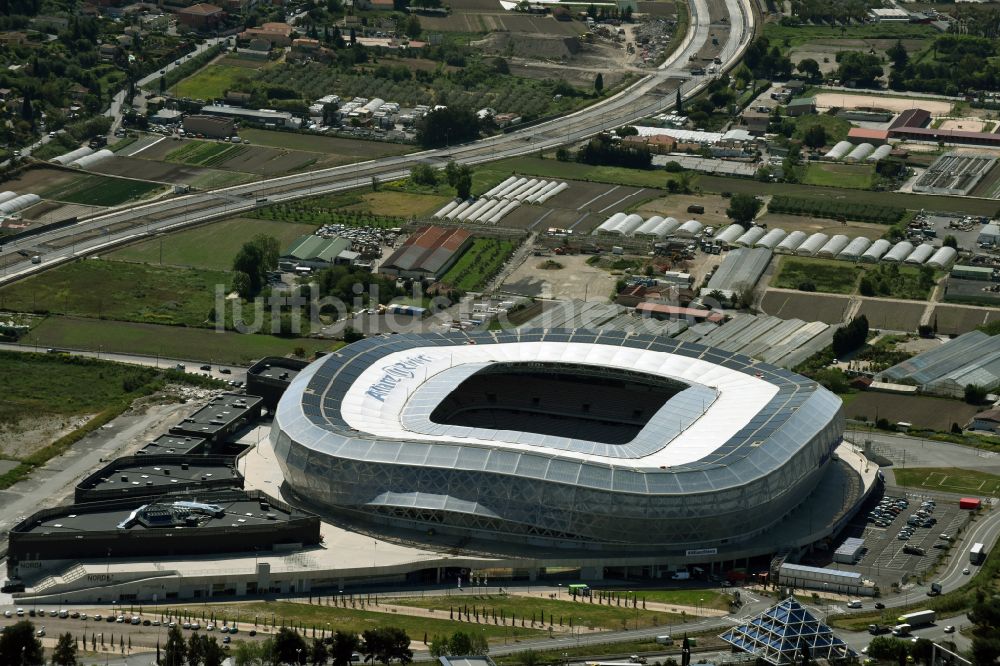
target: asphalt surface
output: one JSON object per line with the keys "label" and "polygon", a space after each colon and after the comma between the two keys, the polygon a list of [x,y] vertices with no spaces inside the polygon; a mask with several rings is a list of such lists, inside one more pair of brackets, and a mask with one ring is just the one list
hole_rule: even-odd
{"label": "asphalt surface", "polygon": [[[259,182],[182,196],[118,210],[85,219],[72,226],[8,244],[2,248],[5,258],[0,274],[0,285],[128,241],[207,220],[222,218],[272,203],[361,187],[377,176],[380,180],[404,178],[415,164],[427,163],[440,168],[450,160],[472,165],[532,153],[581,140],[600,132],[673,107],[677,81],[686,99],[699,91],[711,80],[709,76],[690,77],[688,59],[703,53],[715,25],[719,25],[721,70],[733,65],[752,37],[754,19],[748,0],[725,0],[725,22],[712,23],[708,0],[691,0],[691,28],[679,47],[658,70],[612,97],[562,118],[468,144],[259,181]],[[39,254],[42,263],[32,265],[30,258]]]}

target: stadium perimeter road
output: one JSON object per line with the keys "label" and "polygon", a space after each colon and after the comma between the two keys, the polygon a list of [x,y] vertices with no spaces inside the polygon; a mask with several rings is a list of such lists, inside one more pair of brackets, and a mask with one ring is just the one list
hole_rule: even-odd
{"label": "stadium perimeter road", "polygon": [[[690,58],[704,53],[714,26],[728,25],[728,38],[718,51],[723,70],[733,67],[753,36],[755,20],[750,0],[691,0],[691,27],[680,46],[660,68],[615,96],[562,118],[468,144],[310,172],[149,203],[90,218],[69,227],[8,244],[3,251],[14,263],[4,265],[1,284],[134,239],[200,222],[225,217],[272,203],[361,187],[375,177],[382,180],[403,179],[418,162],[440,167],[451,159],[466,164],[478,164],[531,153],[578,141],[600,132],[673,107],[675,83],[679,81],[683,97],[689,98],[707,85],[711,77],[691,77],[687,68]],[[29,259],[35,255],[41,256],[41,264],[33,265]],[[717,11],[714,25],[709,12],[712,7]]]}

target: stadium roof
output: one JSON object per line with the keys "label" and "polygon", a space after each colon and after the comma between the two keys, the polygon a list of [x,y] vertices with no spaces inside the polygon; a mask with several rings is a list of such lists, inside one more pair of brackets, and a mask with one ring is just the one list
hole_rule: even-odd
{"label": "stadium roof", "polygon": [[827,626],[820,622],[793,597],[789,597],[743,624],[728,630],[720,636],[726,642],[775,666],[798,663],[807,652],[810,660],[825,659],[830,661],[855,656],[854,651]]}
{"label": "stadium roof", "polygon": [[962,387],[972,383],[991,389],[1000,384],[1000,336],[990,336],[980,331],[972,331],[931,350],[904,361],[880,373],[878,379],[924,386],[947,382]]}
{"label": "stadium roof", "polygon": [[[818,432],[842,426],[841,401],[805,377],[736,354],[655,336],[609,331],[536,329],[470,333],[408,334],[369,338],[330,354],[306,368],[294,381],[276,411],[289,437],[325,453],[368,461],[514,473],[522,476],[635,493],[706,492],[747,482],[778,469]],[[429,414],[471,371],[492,363],[510,362],[591,365],[619,372],[642,372],[672,379],[689,385],[662,406],[666,413],[657,420],[664,432],[646,426],[633,441],[610,450],[607,444],[520,431],[462,428],[429,422]],[[667,468],[691,474],[642,474]]]}
{"label": "stadium roof", "polygon": [[417,271],[435,275],[443,268],[471,237],[470,233],[464,229],[429,226],[419,229],[408,237],[406,241],[380,266],[384,268],[392,268],[402,271]]}

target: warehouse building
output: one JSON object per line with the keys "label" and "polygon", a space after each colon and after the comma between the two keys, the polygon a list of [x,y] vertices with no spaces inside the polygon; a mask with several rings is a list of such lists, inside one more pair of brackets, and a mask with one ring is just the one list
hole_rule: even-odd
{"label": "warehouse building", "polygon": [[980,331],[972,331],[921,354],[895,365],[875,376],[877,380],[917,386],[925,393],[957,397],[962,397],[966,386],[971,384],[983,387],[991,391],[1000,386],[1000,336],[990,336]]}
{"label": "warehouse building", "polygon": [[261,397],[227,393],[215,397],[206,405],[169,430],[171,434],[195,437],[199,437],[214,443],[221,442],[244,426],[260,418],[263,402]]}
{"label": "warehouse building", "polygon": [[779,585],[788,586],[794,588],[829,591],[829,592],[854,596],[874,596],[874,586],[870,581],[865,581],[860,573],[828,569],[797,564],[783,563],[779,570]]}
{"label": "warehouse building", "polygon": [[158,496],[167,493],[187,492],[196,490],[243,489],[243,478],[236,469],[234,456],[200,456],[144,455],[118,458],[82,480],[76,485],[74,498],[77,503],[114,499]]}
{"label": "warehouse building", "polygon": [[213,104],[204,106],[201,110],[202,115],[219,116],[242,122],[266,126],[293,128],[298,128],[301,121],[288,112],[264,109],[253,110],[240,107]]}
{"label": "warehouse building", "polygon": [[317,269],[325,268],[334,265],[350,265],[360,257],[357,252],[352,251],[352,243],[349,239],[339,236],[326,237],[308,234],[299,237],[292,243],[282,256],[280,266],[297,267],[305,267]]}
{"label": "warehouse building", "polygon": [[428,226],[417,230],[381,264],[379,271],[387,275],[408,278],[417,278],[440,279],[467,249],[472,245],[473,236],[465,229]]}

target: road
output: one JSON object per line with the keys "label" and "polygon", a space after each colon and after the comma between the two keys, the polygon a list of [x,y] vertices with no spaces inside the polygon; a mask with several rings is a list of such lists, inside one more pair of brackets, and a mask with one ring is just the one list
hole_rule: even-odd
{"label": "road", "polygon": [[[752,37],[754,20],[749,0],[724,0],[726,16],[711,17],[708,0],[691,0],[691,28],[678,49],[657,70],[616,95],[564,117],[467,144],[309,172],[172,198],[117,210],[82,220],[75,225],[11,243],[3,248],[4,257],[0,285],[125,242],[205,221],[230,216],[267,204],[357,188],[368,184],[374,176],[381,180],[403,179],[414,165],[424,162],[440,168],[450,160],[472,165],[533,153],[582,140],[598,133],[673,107],[676,87],[680,86],[684,97],[689,98],[709,83],[709,77],[691,77],[687,69],[689,59],[701,53],[710,41],[714,25],[728,36],[719,53],[724,68],[734,65]],[[41,264],[31,264],[30,257],[40,255]]]}

